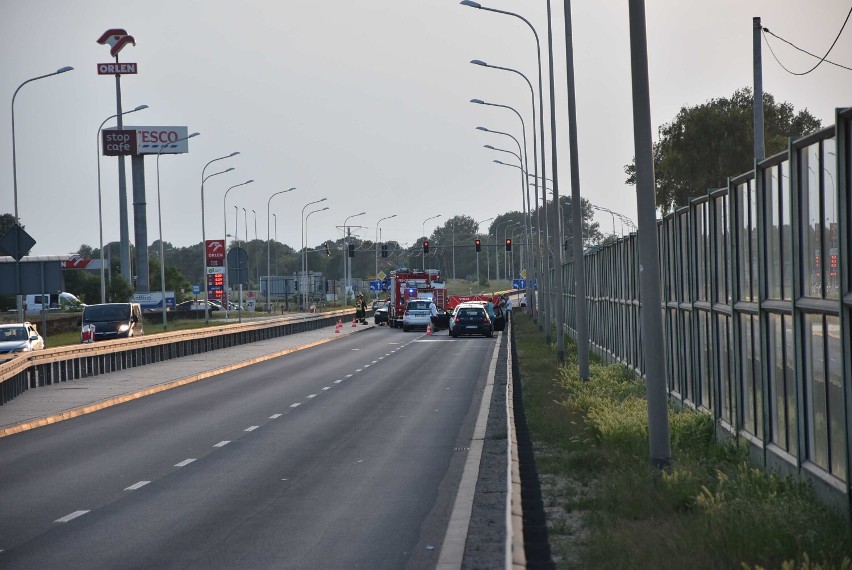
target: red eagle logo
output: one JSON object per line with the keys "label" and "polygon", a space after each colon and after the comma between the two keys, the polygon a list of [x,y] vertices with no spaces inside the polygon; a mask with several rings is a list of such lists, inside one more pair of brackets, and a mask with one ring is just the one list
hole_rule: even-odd
{"label": "red eagle logo", "polygon": [[133,44],[135,47],[135,39],[131,36],[127,35],[127,32],[123,29],[110,29],[105,32],[102,35],[96,42],[102,45],[107,44],[111,46],[110,53],[112,56],[116,57],[123,47],[129,44]]}

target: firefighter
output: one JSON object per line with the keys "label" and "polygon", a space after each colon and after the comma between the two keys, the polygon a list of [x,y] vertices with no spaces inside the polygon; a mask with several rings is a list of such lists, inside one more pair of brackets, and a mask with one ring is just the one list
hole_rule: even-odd
{"label": "firefighter", "polygon": [[365,299],[362,293],[357,294],[356,307],[356,317],[358,321],[362,324],[367,324],[366,317],[366,313],[367,307]]}

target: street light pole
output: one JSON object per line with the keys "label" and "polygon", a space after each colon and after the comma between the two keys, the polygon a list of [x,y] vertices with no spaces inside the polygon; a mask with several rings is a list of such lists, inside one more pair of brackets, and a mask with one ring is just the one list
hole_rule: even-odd
{"label": "street light pole", "polygon": [[[99,228],[100,269],[101,303],[106,303],[105,270],[105,261],[103,243],[103,228],[102,205],[101,177],[100,158],[101,153],[100,146],[101,132],[105,124],[112,119],[119,116],[114,114],[103,121],[98,129],[96,142],[97,164],[98,202]],[[124,115],[142,110],[147,109],[148,105],[140,105],[133,109],[122,113]]]}
{"label": "street light pole", "polygon": [[[295,190],[295,186],[286,190],[279,191],[274,193],[269,197],[267,205],[267,267],[266,300],[266,311],[270,313],[271,307],[270,301],[271,291],[270,281],[271,273],[271,256],[270,221],[270,208],[272,198],[280,194],[286,193]],[[276,241],[277,239],[277,217],[276,219]]]}
{"label": "street light pole", "polygon": [[[209,301],[206,270],[207,262],[206,241],[204,195],[204,184],[208,178],[234,170],[233,167],[217,172],[205,177],[205,173],[208,166],[214,162],[233,157],[240,154],[237,150],[227,155],[213,159],[206,164],[202,170],[201,181],[201,210],[202,232],[202,276],[204,292],[204,299],[205,323],[209,323],[209,309],[208,305]],[[227,251],[227,238],[225,235],[225,248]]]}
{"label": "street light pole", "polygon": [[348,229],[348,220],[354,217],[365,215],[366,211],[360,213],[348,216],[345,220],[343,225],[344,235],[344,277],[345,281],[344,288],[344,295],[346,302],[346,306],[348,306],[348,292],[345,287],[351,287],[350,277],[351,279],[351,265],[348,248],[348,240],[349,236]]}
{"label": "street light pole", "polygon": [[226,323],[229,318],[229,276],[227,254],[227,236],[227,213],[226,200],[228,194],[232,189],[255,182],[252,178],[245,182],[231,186],[225,192],[223,199],[223,217],[226,253],[223,268],[224,266],[224,281],[223,304],[225,312]]}
{"label": "street light pole", "polygon": [[[441,217],[441,214],[439,214],[428,218],[423,222],[422,227],[421,235],[425,238],[425,224],[427,221]],[[425,251],[423,251],[422,254],[422,263],[423,267],[422,268],[425,273]]]}
{"label": "street light pole", "polygon": [[[310,280],[308,270],[308,262],[307,251],[305,251],[305,266],[306,288],[307,302],[310,303],[310,289],[311,291]],[[308,242],[307,237],[308,227],[307,222],[310,216],[315,213],[327,210],[329,210],[328,206],[322,208],[314,210],[308,213],[305,217],[305,224],[304,235],[306,247]]]}
{"label": "street light pole", "polygon": [[[308,206],[328,200],[325,197],[318,200],[307,203],[302,209],[300,221],[301,221],[300,237],[301,239],[301,264],[302,278],[306,280],[307,279],[306,272],[306,264],[307,262],[305,250],[305,211]],[[301,296],[302,298],[302,308],[306,307],[307,299],[306,292],[303,291]]]}
{"label": "street light pole", "polygon": [[[390,216],[384,217],[379,219],[376,225],[375,255],[375,276],[377,280],[379,279],[378,274],[378,260],[379,252],[378,254],[379,244],[379,226],[383,220],[392,219],[398,215],[396,214]],[[377,295],[378,298],[378,292]]]}
{"label": "street light pole", "polygon": [[160,149],[158,150],[156,162],[157,178],[158,221],[159,231],[159,246],[161,287],[162,301],[162,319],[163,329],[167,331],[167,312],[166,299],[165,276],[165,267],[164,250],[162,228],[161,202],[159,166],[159,160],[163,150],[167,147],[179,142],[198,136],[201,133],[195,132],[186,136],[167,143],[161,144]]}
{"label": "street light pole", "polygon": [[[13,193],[15,226],[20,226],[18,206],[16,155],[15,120],[15,102],[17,94],[23,86],[31,82],[63,73],[75,69],[70,66],[65,66],[54,72],[35,77],[27,80],[20,84],[13,94],[11,105],[11,121],[13,164]],[[22,297],[20,274],[20,260],[15,259],[16,289],[19,321],[24,322],[23,302]],[[19,231],[16,227],[11,230],[14,232],[14,246],[16,258],[20,257],[19,246]]]}

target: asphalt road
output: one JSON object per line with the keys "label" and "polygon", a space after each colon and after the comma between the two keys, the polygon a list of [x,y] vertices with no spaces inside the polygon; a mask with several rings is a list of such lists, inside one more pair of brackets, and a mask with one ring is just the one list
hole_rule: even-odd
{"label": "asphalt road", "polygon": [[434,568],[446,529],[496,339],[433,337],[381,328],[98,412],[0,440],[0,568]]}

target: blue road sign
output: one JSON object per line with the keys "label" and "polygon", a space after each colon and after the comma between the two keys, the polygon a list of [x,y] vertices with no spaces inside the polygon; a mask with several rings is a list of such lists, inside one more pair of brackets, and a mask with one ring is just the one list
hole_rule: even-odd
{"label": "blue road sign", "polygon": [[382,289],[382,281],[378,280],[371,280],[369,283],[369,290],[372,291],[381,291]]}
{"label": "blue road sign", "polygon": [[516,289],[525,289],[526,287],[526,279],[514,279],[513,282],[513,288]]}
{"label": "blue road sign", "polygon": [[196,284],[192,285],[192,289],[193,295],[197,295],[199,294],[201,289],[200,286],[201,285],[194,285]]}

